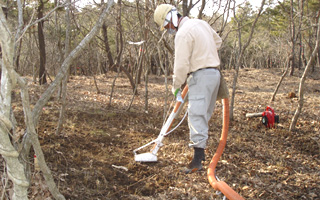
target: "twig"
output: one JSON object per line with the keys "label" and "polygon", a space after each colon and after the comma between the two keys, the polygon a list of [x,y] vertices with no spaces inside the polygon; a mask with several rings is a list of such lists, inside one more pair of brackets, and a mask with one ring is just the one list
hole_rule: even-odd
{"label": "twig", "polygon": [[22,38],[24,34],[27,30],[27,29],[36,24],[48,18],[53,12],[62,7],[64,7],[70,4],[60,4],[62,5],[58,5],[54,8],[45,16],[40,19],[37,20],[31,23],[32,18],[33,20],[34,15],[36,12],[34,11],[30,20],[29,24],[21,31],[21,34],[20,37],[14,42],[18,43]]}

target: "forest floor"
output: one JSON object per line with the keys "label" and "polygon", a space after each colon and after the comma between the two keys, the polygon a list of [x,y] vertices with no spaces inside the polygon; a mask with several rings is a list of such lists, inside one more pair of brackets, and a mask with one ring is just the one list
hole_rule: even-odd
{"label": "forest floor", "polygon": [[[165,78],[161,76],[149,76],[148,93],[148,111],[145,110],[145,90],[144,81],[139,87],[131,107],[127,112],[132,96],[132,89],[126,77],[121,74],[116,81],[111,106],[109,104],[111,89],[115,74],[111,74],[96,77],[100,94],[97,93],[93,77],[72,76],[68,85],[66,119],[62,133],[55,133],[59,116],[60,103],[52,98],[43,111],[38,129],[39,137],[46,159],[61,193],[68,199],[76,200],[95,199],[127,199],[131,200],[172,199],[186,199],[195,200],[222,199],[210,185],[207,178],[207,169],[210,161],[215,152],[220,139],[222,123],[222,105],[219,101],[210,123],[210,130],[205,163],[202,171],[187,175],[179,171],[191,160],[193,151],[188,147],[189,137],[187,119],[172,133],[165,138],[163,147],[159,151],[157,163],[138,163],[134,161],[133,150],[153,140],[158,136],[164,120],[164,108],[166,96]],[[216,170],[219,179],[224,181],[243,197],[247,199],[320,199],[320,71],[310,74],[305,83],[305,99],[302,112],[299,118],[296,130],[292,132],[288,131],[291,120],[298,104],[298,98],[291,94],[297,95],[301,73],[296,76],[286,76],[273,103],[269,101],[282,74],[281,69],[240,69],[235,99],[234,120],[230,124],[227,144]],[[280,117],[280,123],[273,129],[265,129],[260,117],[247,119],[246,113],[264,112],[267,106],[271,106]],[[33,173],[30,199],[52,199],[41,173]],[[30,82],[31,103],[35,103],[45,90],[44,86],[39,86]],[[230,89],[233,79],[233,71],[223,71]],[[19,114],[18,122],[22,124],[23,114],[18,100],[14,112]],[[167,110],[172,108],[172,96],[169,91]],[[171,78],[167,81],[171,84]]]}

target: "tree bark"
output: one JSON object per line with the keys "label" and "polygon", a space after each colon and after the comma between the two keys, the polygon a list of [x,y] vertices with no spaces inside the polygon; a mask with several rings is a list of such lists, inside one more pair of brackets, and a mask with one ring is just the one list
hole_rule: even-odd
{"label": "tree bark", "polygon": [[113,96],[115,84],[116,80],[118,77],[120,73],[120,70],[118,70],[117,74],[114,78],[111,88],[111,90],[109,100],[109,106],[108,104],[109,108],[111,105]]}
{"label": "tree bark", "polygon": [[[60,134],[63,128],[63,126],[65,115],[66,102],[67,90],[67,85],[69,73],[67,71],[67,73],[63,79],[61,85],[61,95],[62,93],[61,106],[60,111],[58,124],[56,132],[56,134]],[[65,53],[64,58],[66,58],[70,52],[70,38],[71,38],[70,34],[71,30],[70,26],[71,22],[70,18],[70,14],[71,0],[67,0],[68,5],[66,9],[66,30],[65,49]]]}
{"label": "tree bark", "polygon": [[295,44],[296,46],[295,29],[294,16],[294,11],[293,0],[290,0],[291,9],[290,10],[290,18],[291,22],[290,25],[291,41],[292,45],[291,54],[293,56],[291,62],[291,67],[290,74],[292,77],[294,73],[295,61]]}
{"label": "tree bark", "polygon": [[29,96],[27,88],[27,84],[26,82],[21,79],[23,78],[18,77],[18,82],[21,89],[21,95],[24,113],[25,117],[25,121],[27,129],[27,132],[32,142],[32,146],[34,150],[39,163],[39,166],[42,172],[50,192],[56,200],[65,200],[65,198],[59,191],[54,181],[54,179],[51,173],[51,171],[47,165],[45,161],[45,159],[36,130],[34,122],[32,117],[32,113],[30,107]]}
{"label": "tree bark", "polygon": [[[145,49],[144,50],[145,44],[142,44],[139,48],[138,54],[139,54],[137,65],[137,70],[138,70],[136,74],[135,80],[136,84],[140,84],[141,82],[141,76],[142,72],[144,59],[144,55]],[[140,9],[139,0],[137,0],[136,3],[136,9],[138,14],[139,24],[140,22],[140,27],[144,27],[144,24],[141,16]],[[145,37],[144,36],[143,29],[141,29],[140,34],[140,40]],[[144,17],[145,19],[145,16]],[[137,90],[137,87],[136,88]]]}
{"label": "tree bark", "polygon": [[0,152],[1,156],[5,159],[6,163],[7,173],[9,178],[13,183],[13,190],[14,190],[12,199],[28,199],[28,192],[29,182],[28,182],[24,172],[24,167],[18,158],[19,154],[13,146],[11,142],[9,137],[10,131],[13,127],[13,126],[10,120],[11,100],[11,96],[12,90],[16,83],[16,76],[14,72],[14,42],[11,35],[10,29],[7,22],[5,15],[2,9],[0,9],[0,35],[2,59],[0,62],[2,68],[1,79],[0,112]]}
{"label": "tree bark", "polygon": [[201,0],[201,5],[198,15],[198,19],[202,19],[203,11],[205,7],[206,3],[206,0]]}
{"label": "tree bark", "polygon": [[[145,63],[146,61],[145,68],[145,104],[145,111],[147,114],[148,110],[148,84],[149,78],[148,80],[150,65],[151,67],[151,62],[149,63],[148,64],[149,60],[145,58]],[[145,15],[144,21],[145,19],[143,29],[144,31],[143,40],[146,41],[148,41],[148,31],[147,27],[149,23],[148,23],[150,19],[150,15],[148,14],[148,10],[149,4],[148,6],[148,1],[145,2],[144,17]],[[142,45],[144,48],[142,50],[144,54],[142,55],[148,55],[148,43],[146,42],[146,44]],[[149,58],[152,56],[148,56]]]}
{"label": "tree bark", "polygon": [[100,74],[102,73],[101,68],[101,64],[99,52],[96,53],[97,61],[98,65],[95,72],[92,70],[90,71],[92,72],[90,72],[93,77],[94,81],[94,84],[96,88],[97,92],[97,94],[101,94],[101,92],[98,86],[98,84],[95,76],[96,74]]}
{"label": "tree bark", "polygon": [[0,143],[1,147],[0,152],[1,156],[5,159],[6,163],[7,172],[8,176],[11,180],[12,181],[14,186],[13,185],[14,190],[12,199],[17,200],[23,199],[28,199],[28,192],[27,190],[29,186],[29,182],[28,182],[24,173],[24,168],[22,164],[20,163],[18,158],[19,154],[12,145],[9,137],[10,131],[12,128],[10,120],[6,116],[1,113],[0,114],[0,139],[1,137]]}
{"label": "tree bark", "polygon": [[304,84],[309,70],[313,61],[317,54],[319,48],[320,32],[320,17],[318,17],[318,21],[317,36],[316,44],[312,53],[306,66],[303,74],[300,80],[299,89],[299,99],[298,106],[292,119],[289,129],[289,131],[293,131],[295,128],[303,106],[304,101],[303,96],[304,98]]}
{"label": "tree bark", "polygon": [[182,12],[183,16],[188,16],[188,0],[183,0],[182,2],[183,2],[182,6],[183,14]]}
{"label": "tree bark", "polygon": [[112,85],[112,89],[110,94],[109,105],[110,107],[114,90],[116,80],[118,77],[121,70],[121,60],[123,48],[123,41],[122,32],[121,17],[122,5],[122,1],[120,0],[118,0],[117,4],[119,11],[118,10],[117,23],[117,34],[116,38],[117,42],[117,54],[116,63],[113,65],[116,66],[117,71],[117,75],[115,77]]}
{"label": "tree bark", "polygon": [[[108,28],[106,24],[104,23],[102,27],[103,38],[104,40],[105,47],[105,51],[106,51],[109,64],[109,69],[111,69],[114,65],[114,63],[108,40],[108,31],[107,27]],[[104,69],[104,73],[105,73],[108,71]]]}
{"label": "tree bark", "polygon": [[276,87],[272,97],[271,97],[270,101],[274,101],[276,95],[278,90],[279,89],[282,82],[284,78],[288,72],[290,68],[290,61],[292,58],[292,57],[291,55],[288,59],[287,64],[286,62],[287,66],[285,72],[284,72],[279,81]]}
{"label": "tree bark", "polygon": [[[40,60],[39,73],[39,83],[40,85],[45,84],[47,83],[46,76],[46,71],[45,67],[46,63],[46,56],[45,39],[43,29],[44,24],[44,20],[42,20],[38,22],[38,31],[39,49]],[[38,13],[38,19],[42,19],[43,18],[43,14],[44,4],[43,0],[39,0]]]}
{"label": "tree bark", "polygon": [[21,49],[22,41],[20,37],[22,36],[22,30],[24,25],[23,16],[23,10],[21,0],[17,0],[18,14],[18,28],[15,36],[15,40],[14,53],[14,59],[15,69],[18,70],[19,70],[19,60]]}

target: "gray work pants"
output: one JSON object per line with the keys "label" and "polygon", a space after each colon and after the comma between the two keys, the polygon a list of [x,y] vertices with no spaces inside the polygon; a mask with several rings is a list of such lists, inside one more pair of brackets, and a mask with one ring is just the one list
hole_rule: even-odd
{"label": "gray work pants", "polygon": [[220,74],[219,70],[212,68],[208,68],[206,69],[202,69],[192,73],[188,78],[187,83],[189,88],[188,101],[189,99],[188,108],[188,122],[190,133],[190,140],[191,142],[190,147],[205,148],[207,143],[208,135],[208,122],[210,119],[214,110],[220,83]]}

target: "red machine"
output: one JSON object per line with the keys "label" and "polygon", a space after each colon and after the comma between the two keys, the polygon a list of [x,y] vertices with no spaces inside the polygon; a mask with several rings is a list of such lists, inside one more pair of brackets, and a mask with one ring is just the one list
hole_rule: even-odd
{"label": "red machine", "polygon": [[262,114],[262,123],[268,128],[273,128],[276,126],[273,124],[278,123],[279,123],[279,115],[275,115],[274,111],[271,107],[267,106],[266,111],[265,110]]}

